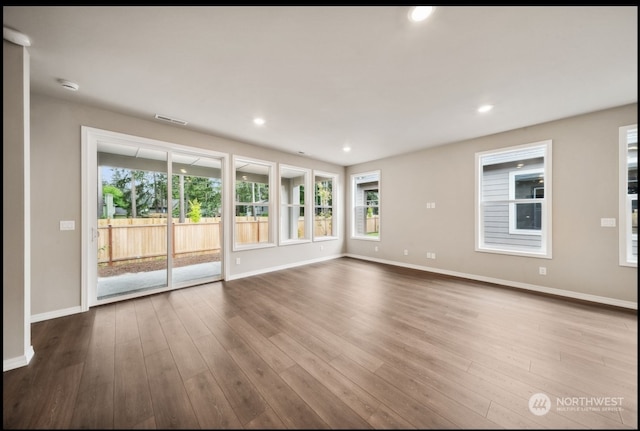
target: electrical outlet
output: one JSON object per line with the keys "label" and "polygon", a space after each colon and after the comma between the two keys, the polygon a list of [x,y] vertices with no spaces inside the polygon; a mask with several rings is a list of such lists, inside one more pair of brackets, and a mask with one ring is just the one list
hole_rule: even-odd
{"label": "electrical outlet", "polygon": [[406,257],[409,253],[407,249],[404,250],[404,254]]}
{"label": "electrical outlet", "polygon": [[540,267],[539,268],[539,275],[547,275],[547,268],[542,266]]}
{"label": "electrical outlet", "polygon": [[432,259],[436,259],[436,253],[434,252],[432,252]]}
{"label": "electrical outlet", "polygon": [[240,258],[236,258],[236,265],[240,265],[241,261],[241,260]]}
{"label": "electrical outlet", "polygon": [[375,252],[378,252],[379,250],[378,246],[375,246],[374,249]]}

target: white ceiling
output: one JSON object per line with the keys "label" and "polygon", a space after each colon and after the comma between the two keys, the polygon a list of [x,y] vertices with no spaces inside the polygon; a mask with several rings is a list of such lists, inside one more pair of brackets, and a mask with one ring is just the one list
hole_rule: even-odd
{"label": "white ceiling", "polygon": [[[102,107],[153,121],[160,114],[188,121],[187,128],[317,158],[344,166],[616,106],[637,102],[638,31],[636,6],[437,7],[431,17],[421,24],[407,21],[407,6],[301,6],[69,7],[3,6],[3,24],[30,37],[31,91]],[[64,90],[56,81],[61,78],[78,83],[79,92]],[[480,114],[475,109],[486,103],[496,105],[490,113]],[[266,124],[258,128],[252,121],[256,115],[265,118]],[[353,149],[347,154],[341,150],[346,143]]]}

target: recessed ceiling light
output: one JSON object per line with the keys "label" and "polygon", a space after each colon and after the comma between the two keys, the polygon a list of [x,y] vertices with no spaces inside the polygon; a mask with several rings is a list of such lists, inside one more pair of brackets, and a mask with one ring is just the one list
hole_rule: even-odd
{"label": "recessed ceiling light", "polygon": [[432,6],[416,6],[411,9],[409,13],[409,19],[414,22],[419,22],[423,21],[429,17],[433,13],[434,7]]}
{"label": "recessed ceiling light", "polygon": [[78,84],[62,79],[59,79],[58,82],[62,87],[68,90],[73,91],[78,91],[79,87]]}
{"label": "recessed ceiling light", "polygon": [[265,120],[262,118],[256,117],[258,118],[254,118],[253,123],[257,125],[263,125],[265,124]]}
{"label": "recessed ceiling light", "polygon": [[481,113],[485,113],[488,112],[493,109],[493,105],[490,105],[486,104],[488,105],[483,105],[479,107],[477,111]]}
{"label": "recessed ceiling light", "polygon": [[344,146],[343,149],[344,152],[349,152],[351,151],[351,147],[347,145],[348,146]]}

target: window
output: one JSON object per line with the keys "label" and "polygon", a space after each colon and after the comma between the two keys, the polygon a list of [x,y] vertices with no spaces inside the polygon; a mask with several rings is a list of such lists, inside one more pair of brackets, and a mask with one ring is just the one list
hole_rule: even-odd
{"label": "window", "polygon": [[620,185],[619,214],[620,225],[619,227],[620,243],[620,265],[637,267],[638,206],[637,167],[638,155],[637,124],[628,126],[619,128]]}
{"label": "window", "polygon": [[527,199],[533,199],[544,198],[544,173],[542,169],[532,169],[523,171],[513,171],[509,172],[509,198],[512,202],[510,205],[510,213],[509,217],[510,225],[509,232],[512,234],[537,235],[541,234],[541,203],[524,203],[520,200]]}
{"label": "window", "polygon": [[483,251],[551,258],[551,140],[504,149],[484,152],[476,154],[476,164],[477,168],[476,207],[476,251]]}
{"label": "window", "polygon": [[271,215],[272,210],[271,199],[273,163],[246,159],[236,158],[234,162],[235,218],[234,241],[235,249],[248,248],[273,244],[273,225]]}
{"label": "window", "polygon": [[337,227],[334,221],[336,216],[336,209],[333,202],[337,202],[336,194],[337,175],[323,172],[315,172],[314,179],[314,223],[313,232],[314,240],[332,239],[337,237]]}
{"label": "window", "polygon": [[352,238],[379,240],[380,226],[380,171],[351,175],[352,185],[352,206],[353,210],[352,217]]}
{"label": "window", "polygon": [[310,195],[308,194],[310,177],[309,171],[305,169],[281,165],[280,168],[280,239],[281,243],[290,243],[304,241],[310,239],[310,217],[306,217],[309,213],[308,209],[310,205]]}

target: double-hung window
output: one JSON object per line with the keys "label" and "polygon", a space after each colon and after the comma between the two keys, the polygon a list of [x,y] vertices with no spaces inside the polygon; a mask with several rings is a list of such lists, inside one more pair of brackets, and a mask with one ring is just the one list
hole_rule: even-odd
{"label": "double-hung window", "polygon": [[310,173],[308,169],[299,168],[290,166],[280,165],[280,244],[286,244],[300,242],[309,241],[311,236],[310,231],[310,222],[311,218],[309,213],[310,201],[311,197],[309,193]]}
{"label": "double-hung window", "polygon": [[337,237],[337,227],[335,221],[337,210],[334,202],[337,202],[336,194],[337,188],[337,174],[314,171],[314,221],[313,234],[314,240],[333,239]]}
{"label": "double-hung window", "polygon": [[364,239],[379,240],[380,236],[380,171],[372,172],[351,175],[352,212],[352,228],[351,230],[353,238]]}
{"label": "double-hung window", "polygon": [[637,124],[619,128],[619,156],[620,160],[619,169],[620,176],[619,215],[620,224],[619,228],[620,258],[620,265],[625,266],[637,266],[638,215],[638,188],[637,169],[638,153]]}
{"label": "double-hung window", "polygon": [[241,158],[234,158],[235,221],[234,238],[234,248],[238,249],[258,247],[268,245],[273,245],[274,241],[272,212],[274,213],[272,194],[274,163]]}
{"label": "double-hung window", "polygon": [[476,153],[476,250],[490,252],[551,258],[551,140],[502,149]]}

